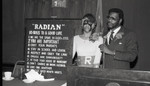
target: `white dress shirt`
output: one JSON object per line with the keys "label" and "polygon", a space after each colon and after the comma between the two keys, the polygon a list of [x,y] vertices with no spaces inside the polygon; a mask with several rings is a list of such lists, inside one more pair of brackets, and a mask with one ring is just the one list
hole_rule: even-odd
{"label": "white dress shirt", "polygon": [[[113,32],[113,39],[115,36],[121,28],[121,26],[120,26],[114,30],[113,29],[114,34]],[[109,44],[109,43],[110,39],[109,41],[112,30],[110,30],[107,35],[107,44]]]}

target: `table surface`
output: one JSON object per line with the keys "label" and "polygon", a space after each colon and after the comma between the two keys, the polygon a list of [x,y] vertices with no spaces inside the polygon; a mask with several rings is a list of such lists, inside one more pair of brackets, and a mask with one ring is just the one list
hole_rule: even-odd
{"label": "table surface", "polygon": [[2,86],[60,86],[65,83],[67,82],[65,80],[61,80],[47,81],[42,81],[44,82],[40,81],[36,81],[32,83],[25,83],[21,80],[17,79],[12,79],[14,80],[8,81],[3,80]]}

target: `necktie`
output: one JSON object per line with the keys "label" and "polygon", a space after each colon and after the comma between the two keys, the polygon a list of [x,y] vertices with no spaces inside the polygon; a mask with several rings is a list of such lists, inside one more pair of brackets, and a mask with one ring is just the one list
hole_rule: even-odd
{"label": "necktie", "polygon": [[115,32],[112,31],[109,38],[109,45],[113,39],[113,33]]}

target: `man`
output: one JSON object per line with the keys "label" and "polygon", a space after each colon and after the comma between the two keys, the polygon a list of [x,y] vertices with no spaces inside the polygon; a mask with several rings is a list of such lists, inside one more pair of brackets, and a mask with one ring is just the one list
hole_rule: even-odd
{"label": "man", "polygon": [[115,8],[113,8],[109,10],[107,18],[107,24],[108,30],[107,34],[104,35],[105,43],[101,45],[100,46],[101,51],[105,54],[102,55],[104,55],[103,60],[104,58],[103,64],[104,68],[119,69],[130,69],[130,62],[134,61],[136,58],[138,54],[138,45],[135,33],[127,29],[123,26],[124,16],[123,11],[121,9]]}

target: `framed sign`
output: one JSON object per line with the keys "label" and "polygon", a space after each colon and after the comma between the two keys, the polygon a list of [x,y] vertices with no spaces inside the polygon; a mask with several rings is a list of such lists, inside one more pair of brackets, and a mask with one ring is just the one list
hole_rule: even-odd
{"label": "framed sign", "polygon": [[[75,29],[79,26],[77,23],[80,21],[78,20],[62,20],[56,19],[58,20],[42,19],[26,19],[26,24],[25,33],[26,31],[25,40],[25,49],[26,67],[26,72],[30,71],[32,69],[36,70],[40,73],[41,73],[47,77],[50,76],[50,77],[54,77],[60,79],[65,79],[66,77],[66,73],[67,63],[72,57],[72,49],[70,42],[73,37],[75,34]],[[75,23],[76,22],[76,25]]]}
{"label": "framed sign", "polygon": [[52,0],[52,7],[61,7],[66,8],[66,2],[67,4],[66,0]]}

